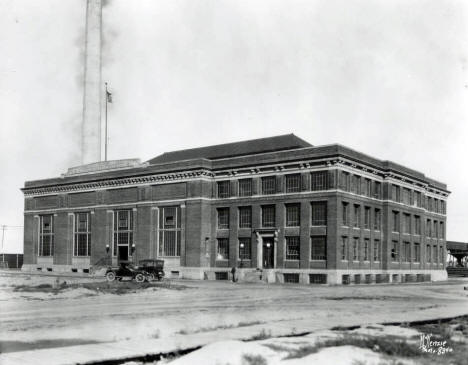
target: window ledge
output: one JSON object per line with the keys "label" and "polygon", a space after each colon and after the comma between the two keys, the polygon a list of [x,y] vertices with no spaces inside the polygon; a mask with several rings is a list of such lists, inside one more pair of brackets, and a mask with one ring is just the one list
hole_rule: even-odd
{"label": "window ledge", "polygon": [[311,262],[324,262],[327,260],[325,259],[310,259]]}

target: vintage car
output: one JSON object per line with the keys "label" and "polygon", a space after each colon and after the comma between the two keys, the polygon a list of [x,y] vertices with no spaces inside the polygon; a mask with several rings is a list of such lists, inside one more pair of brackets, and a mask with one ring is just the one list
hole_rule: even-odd
{"label": "vintage car", "polygon": [[138,268],[147,272],[150,274],[150,278],[153,280],[158,279],[156,280],[161,280],[164,276],[165,274],[163,270],[164,266],[164,260],[156,259],[146,259],[144,260],[140,260],[139,263]]}
{"label": "vintage car", "polygon": [[124,261],[120,262],[118,267],[109,267],[106,272],[106,277],[107,281],[112,281],[117,280],[121,281],[123,279],[135,280],[135,281],[140,283],[146,281],[148,281],[151,277],[150,273],[146,271],[134,266],[129,262]]}

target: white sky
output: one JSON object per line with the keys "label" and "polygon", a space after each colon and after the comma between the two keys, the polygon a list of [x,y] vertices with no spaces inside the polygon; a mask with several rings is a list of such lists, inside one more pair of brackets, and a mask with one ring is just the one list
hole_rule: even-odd
{"label": "white sky", "polygon": [[[382,159],[389,159],[420,171],[447,184],[452,193],[448,206],[448,239],[468,241],[468,167],[466,162],[468,134],[468,109],[466,101],[468,90],[468,2],[435,0],[367,1],[331,0],[248,0],[109,0],[103,10],[104,33],[103,78],[109,82],[114,99],[110,112],[110,159],[138,157],[147,160],[165,151],[289,133],[293,133],[315,145],[340,143]],[[0,0],[0,224],[19,226],[23,224],[23,196],[19,189],[28,180],[58,176],[71,166],[79,164],[80,124],[81,120],[85,11],[86,0]],[[5,252],[22,251],[21,230],[11,228],[5,236]]]}

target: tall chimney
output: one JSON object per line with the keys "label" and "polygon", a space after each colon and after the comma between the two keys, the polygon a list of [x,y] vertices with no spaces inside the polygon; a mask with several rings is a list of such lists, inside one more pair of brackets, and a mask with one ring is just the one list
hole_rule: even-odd
{"label": "tall chimney", "polygon": [[102,12],[102,0],[87,0],[86,19],[85,62],[84,88],[83,109],[82,136],[82,155],[81,153],[82,164],[97,162],[101,160],[101,56]]}

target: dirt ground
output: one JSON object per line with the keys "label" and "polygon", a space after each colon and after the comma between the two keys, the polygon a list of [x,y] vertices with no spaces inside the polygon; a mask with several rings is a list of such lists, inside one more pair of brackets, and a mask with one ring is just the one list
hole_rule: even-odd
{"label": "dirt ground", "polygon": [[97,279],[11,274],[3,272],[0,276],[0,352],[8,352],[89,343],[124,341],[130,339],[147,339],[214,331],[219,333],[220,340],[224,330],[240,327],[252,327],[252,336],[257,335],[259,326],[289,327],[290,333],[298,333],[306,327],[310,333],[342,326],[390,322],[403,322],[468,314],[468,291],[463,289],[468,283],[467,279],[456,280],[440,283],[425,283],[393,285],[328,286],[280,285],[252,284],[215,281],[167,281],[143,284],[129,283],[107,283]]}

